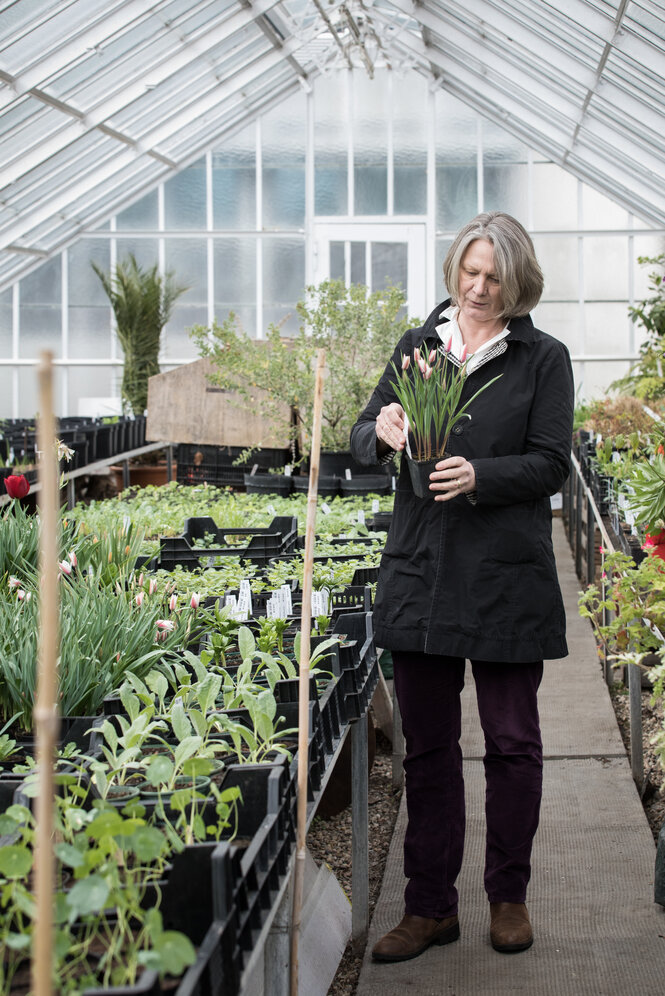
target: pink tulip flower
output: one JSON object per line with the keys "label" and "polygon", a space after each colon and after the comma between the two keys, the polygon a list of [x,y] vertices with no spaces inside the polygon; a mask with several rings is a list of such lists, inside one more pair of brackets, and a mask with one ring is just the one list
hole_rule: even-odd
{"label": "pink tulip flower", "polygon": [[425,368],[423,372],[423,376],[424,380],[429,380],[431,376],[433,371],[433,367],[429,365],[425,365]]}
{"label": "pink tulip flower", "polygon": [[169,600],[169,611],[174,611],[177,606],[177,594],[172,594]]}
{"label": "pink tulip flower", "polygon": [[77,557],[74,551],[69,551],[68,556],[69,560],[73,568],[77,567]]}
{"label": "pink tulip flower", "polygon": [[172,621],[168,620],[161,619],[156,621],[156,625],[158,630],[165,631],[172,631],[175,629],[175,625]]}
{"label": "pink tulip flower", "polygon": [[431,367],[434,363],[436,359],[437,354],[437,350],[436,349],[432,349],[429,354],[428,361],[428,362]]}
{"label": "pink tulip flower", "polygon": [[10,589],[19,588],[21,587],[21,583],[20,579],[19,579],[14,576],[10,576],[8,580],[8,584]]}
{"label": "pink tulip flower", "polygon": [[409,356],[406,354],[404,354],[402,360],[402,370],[404,371],[408,369],[411,361]]}
{"label": "pink tulip flower", "polygon": [[190,607],[196,610],[199,606],[201,597],[200,593],[192,593],[190,601]]}
{"label": "pink tulip flower", "polygon": [[445,352],[448,353],[451,351],[452,347],[453,338],[451,334],[446,345],[445,346]]}
{"label": "pink tulip flower", "polygon": [[151,595],[154,594],[157,588],[157,583],[155,579],[151,579],[149,583],[149,588],[148,592],[150,596]]}
{"label": "pink tulip flower", "polygon": [[463,363],[465,362],[467,355],[467,347],[466,343],[465,343],[462,348],[460,355],[460,362]]}
{"label": "pink tulip flower", "polygon": [[142,605],[145,595],[144,591],[139,591],[135,597],[135,601],[136,605],[140,608]]}
{"label": "pink tulip flower", "polygon": [[61,573],[67,575],[71,575],[73,569],[71,564],[66,560],[62,560],[64,561],[59,562],[59,568]]}

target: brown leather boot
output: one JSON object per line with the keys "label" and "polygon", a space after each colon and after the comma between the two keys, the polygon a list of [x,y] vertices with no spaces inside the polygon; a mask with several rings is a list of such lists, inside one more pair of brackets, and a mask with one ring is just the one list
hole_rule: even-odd
{"label": "brown leather boot", "polygon": [[377,961],[392,962],[407,960],[416,957],[433,944],[442,945],[450,943],[458,939],[460,935],[458,919],[456,915],[439,920],[415,915],[405,915],[399,925],[381,938],[372,950],[372,958]]}
{"label": "brown leather boot", "polygon": [[522,903],[503,903],[490,903],[491,924],[490,929],[490,937],[493,948],[499,952],[512,953],[525,950],[533,944],[533,934],[526,905]]}

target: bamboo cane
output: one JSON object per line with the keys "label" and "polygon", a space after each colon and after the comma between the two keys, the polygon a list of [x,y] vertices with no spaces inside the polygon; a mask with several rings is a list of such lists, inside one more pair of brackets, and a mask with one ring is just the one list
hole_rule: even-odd
{"label": "bamboo cane", "polygon": [[54,753],[58,733],[57,692],[58,594],[57,589],[58,554],[57,531],[59,516],[58,488],[53,407],[53,370],[51,352],[42,352],[38,369],[39,401],[38,445],[41,452],[40,475],[40,614],[39,659],[36,702],[33,714],[35,732],[39,790],[36,800],[37,829],[35,863],[36,918],[32,969],[34,996],[52,996],[54,855],[53,840]]}
{"label": "bamboo cane", "polygon": [[298,996],[298,949],[306,852],[306,831],[309,721],[309,678],[312,578],[319,467],[325,350],[318,351],[314,398],[313,423],[304,556],[299,671],[299,710],[297,824],[296,855],[294,873],[290,957],[290,996]]}

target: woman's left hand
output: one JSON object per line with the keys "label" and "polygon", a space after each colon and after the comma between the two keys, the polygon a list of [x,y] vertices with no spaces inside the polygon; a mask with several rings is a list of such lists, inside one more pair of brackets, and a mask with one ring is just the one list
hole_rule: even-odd
{"label": "woman's left hand", "polygon": [[440,502],[450,500],[458,495],[474,491],[476,486],[475,471],[473,465],[463,457],[455,456],[438,462],[435,469],[430,475],[430,482],[435,488],[430,488],[435,500]]}

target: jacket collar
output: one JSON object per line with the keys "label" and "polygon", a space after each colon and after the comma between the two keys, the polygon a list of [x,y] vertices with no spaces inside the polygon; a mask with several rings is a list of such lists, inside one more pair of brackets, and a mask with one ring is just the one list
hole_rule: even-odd
{"label": "jacket collar", "polygon": [[[506,337],[506,341],[521,341],[527,343],[535,342],[538,338],[536,330],[530,315],[512,318],[508,322],[509,333]],[[441,318],[442,313],[452,304],[451,300],[447,299],[436,307],[429,316],[423,326],[423,339],[433,335],[437,337],[436,326],[449,319]]]}

